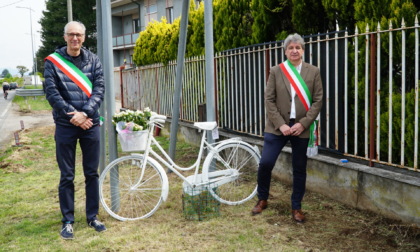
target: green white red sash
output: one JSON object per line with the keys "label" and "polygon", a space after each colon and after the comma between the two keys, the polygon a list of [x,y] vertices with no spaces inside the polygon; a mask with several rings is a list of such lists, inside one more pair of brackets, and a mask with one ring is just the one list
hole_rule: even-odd
{"label": "green white red sash", "polygon": [[[288,59],[286,61],[280,64],[279,65],[281,69],[287,78],[290,82],[292,87],[295,91],[307,112],[310,108],[312,103],[312,97],[310,92],[305,82],[295,67],[291,63]],[[316,128],[318,120],[315,120],[310,126],[310,135],[308,147],[312,147],[317,146],[317,132]]]}
{"label": "green white red sash", "polygon": [[[55,53],[51,54],[45,58],[45,60],[49,60],[55,65],[67,76],[90,98],[92,91],[93,86],[91,82],[84,73],[71,62],[66,59],[59,54],[55,52]],[[100,123],[99,121],[100,126],[104,124],[104,119],[101,115],[100,118]]]}
{"label": "green white red sash", "polygon": [[55,52],[45,58],[49,60],[55,65],[67,76],[81,89],[82,89],[87,96],[90,97],[92,92],[92,88],[93,86],[91,82],[84,73],[71,62],[69,61],[59,54]]}
{"label": "green white red sash", "polygon": [[312,102],[312,98],[308,88],[305,82],[297,70],[291,63],[288,59],[286,61],[280,64],[280,67],[287,78],[290,81],[291,85],[295,91],[307,111],[308,111],[311,106]]}

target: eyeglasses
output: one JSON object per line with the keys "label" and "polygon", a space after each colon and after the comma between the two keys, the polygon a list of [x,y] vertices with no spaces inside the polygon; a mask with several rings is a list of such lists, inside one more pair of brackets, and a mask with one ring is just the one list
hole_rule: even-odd
{"label": "eyeglasses", "polygon": [[73,38],[75,36],[78,38],[80,38],[84,36],[84,34],[72,33],[65,33],[65,35],[71,38]]}

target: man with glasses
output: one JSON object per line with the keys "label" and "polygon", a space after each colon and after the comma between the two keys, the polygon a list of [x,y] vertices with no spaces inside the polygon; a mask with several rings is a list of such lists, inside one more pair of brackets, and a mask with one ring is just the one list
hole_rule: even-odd
{"label": "man with glasses", "polygon": [[73,228],[75,207],[74,206],[74,188],[76,145],[78,140],[82,154],[82,161],[85,180],[86,202],[86,217],[88,225],[99,232],[106,230],[104,224],[98,221],[97,216],[99,208],[99,195],[98,170],[100,151],[100,134],[99,127],[100,121],[99,108],[103,100],[105,91],[102,65],[98,57],[82,46],[85,39],[85,27],[81,22],[71,21],[64,27],[64,38],[66,45],[57,48],[54,53],[45,58],[45,86],[46,96],[53,109],[52,113],[56,127],[55,131],[56,153],[56,159],[61,173],[59,187],[59,196],[60,208],[63,216],[62,221],[61,237],[65,239],[74,239]]}

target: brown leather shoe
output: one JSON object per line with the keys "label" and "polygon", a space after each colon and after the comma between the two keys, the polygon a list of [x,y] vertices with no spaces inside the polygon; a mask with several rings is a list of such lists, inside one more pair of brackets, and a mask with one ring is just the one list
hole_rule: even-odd
{"label": "brown leather shoe", "polygon": [[295,220],[297,222],[301,223],[305,221],[305,217],[301,209],[297,210],[292,210],[292,216],[293,220]]}
{"label": "brown leather shoe", "polygon": [[268,204],[267,201],[268,200],[259,200],[252,210],[252,215],[256,215],[261,213],[264,209],[266,209]]}

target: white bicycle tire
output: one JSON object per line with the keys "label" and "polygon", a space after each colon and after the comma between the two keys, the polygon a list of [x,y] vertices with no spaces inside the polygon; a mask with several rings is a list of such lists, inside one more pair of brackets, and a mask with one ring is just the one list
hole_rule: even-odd
{"label": "white bicycle tire", "polygon": [[148,158],[143,178],[139,185],[135,186],[141,173],[141,165],[144,159],[143,155],[135,155],[121,157],[111,162],[103,171],[99,179],[99,194],[101,204],[108,214],[121,221],[145,219],[154,214],[162,203],[167,197],[169,188],[168,183],[168,179],[165,172],[159,163],[152,159]]}
{"label": "white bicycle tire", "polygon": [[[209,191],[215,199],[222,203],[229,205],[239,205],[253,198],[257,192],[257,175],[260,158],[260,153],[249,144],[242,141],[224,141],[215,147],[215,152],[211,152],[206,158],[203,164],[203,176],[209,184],[210,187],[212,187],[212,179],[210,175],[212,170],[221,171],[224,169],[234,169],[238,171],[238,178],[234,181],[221,185],[216,188],[209,188]],[[229,166],[228,168],[222,163],[226,162]],[[224,162],[220,162],[220,158],[224,159]]]}

